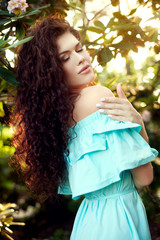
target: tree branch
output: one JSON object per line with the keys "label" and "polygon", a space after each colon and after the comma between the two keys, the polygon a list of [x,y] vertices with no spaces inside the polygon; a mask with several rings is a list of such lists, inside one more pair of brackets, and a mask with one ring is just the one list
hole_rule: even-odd
{"label": "tree branch", "polygon": [[109,4],[108,3],[105,7],[98,11],[90,21],[92,21],[99,15],[108,7],[111,5]]}
{"label": "tree branch", "polygon": [[[81,40],[83,44],[86,33],[87,29],[86,31],[86,27],[88,27],[89,21],[86,15],[85,8],[85,6],[86,0],[83,0],[83,4],[82,15],[83,25],[81,35]],[[87,22],[85,25],[85,21],[87,20]]]}
{"label": "tree branch", "polygon": [[73,9],[78,11],[82,13],[82,10],[80,8],[72,6],[71,4],[68,4],[70,8],[71,7]]}

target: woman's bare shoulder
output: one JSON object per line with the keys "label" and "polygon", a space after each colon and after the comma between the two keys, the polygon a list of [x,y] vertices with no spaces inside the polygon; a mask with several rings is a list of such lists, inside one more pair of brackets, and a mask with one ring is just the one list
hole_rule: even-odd
{"label": "woman's bare shoulder", "polygon": [[112,97],[114,96],[112,92],[107,87],[101,86],[92,86],[90,87],[84,88],[80,93],[80,97],[78,100],[75,105],[74,116],[76,121],[79,121],[84,118],[96,111],[99,109],[96,106],[97,103],[100,103],[100,99],[104,97]]}
{"label": "woman's bare shoulder", "polygon": [[81,91],[84,96],[87,94],[92,95],[93,93],[97,95],[97,96],[100,95],[101,97],[101,94],[105,94],[109,97],[113,96],[113,94],[110,89],[104,86],[97,85],[95,86],[87,87],[85,88]]}
{"label": "woman's bare shoulder", "polygon": [[96,104],[98,100],[99,102],[101,98],[104,97],[112,97],[114,96],[110,89],[106,88],[108,87],[102,86],[97,85],[95,86],[88,87],[83,89],[80,94],[81,94],[80,103],[80,104],[84,101],[91,101],[87,103],[93,104],[91,103]]}

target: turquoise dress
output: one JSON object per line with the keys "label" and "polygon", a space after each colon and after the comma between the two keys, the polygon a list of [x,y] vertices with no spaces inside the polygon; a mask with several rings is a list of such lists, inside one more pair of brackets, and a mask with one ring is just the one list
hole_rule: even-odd
{"label": "turquoise dress", "polygon": [[83,195],[84,197],[79,208],[75,219],[70,240],[150,240],[151,238],[145,209],[135,187],[130,170],[147,163],[151,161],[157,156],[158,152],[150,147],[139,134],[142,126],[128,122],[121,122],[113,120],[102,114],[98,110],[80,121],[76,124],[74,134],[73,127],[68,130],[71,137],[68,146],[70,153],[66,158],[67,166],[67,178],[65,183],[60,185],[58,191],[59,194],[72,195],[74,201]]}

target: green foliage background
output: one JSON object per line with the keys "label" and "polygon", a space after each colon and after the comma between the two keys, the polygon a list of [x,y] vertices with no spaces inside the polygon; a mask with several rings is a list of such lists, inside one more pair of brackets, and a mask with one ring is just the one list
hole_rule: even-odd
{"label": "green foliage background", "polygon": [[[121,0],[116,0],[106,1],[106,5],[102,6],[102,10],[92,12],[92,18],[88,19],[86,9],[86,1],[46,0],[36,1],[28,0],[29,7],[26,12],[18,16],[11,14],[7,11],[7,0],[1,0],[0,7],[0,168],[1,172],[0,177],[0,181],[1,203],[12,202],[16,202],[20,208],[20,214],[15,217],[19,220],[26,222],[26,227],[22,229],[14,228],[15,239],[64,239],[69,239],[69,234],[71,230],[75,214],[81,200],[74,202],[68,197],[64,197],[57,203],[52,204],[48,200],[44,205],[39,205],[36,201],[32,199],[23,182],[8,165],[9,158],[14,154],[14,148],[10,146],[10,141],[12,137],[12,130],[10,129],[8,121],[10,112],[13,106],[13,99],[16,94],[17,83],[14,70],[14,64],[16,57],[16,47],[26,41],[31,40],[25,38],[27,32],[38,18],[44,18],[48,15],[57,13],[63,17],[68,16],[70,10],[74,11],[75,15],[72,20],[75,26],[81,18],[83,23],[79,27],[83,42],[92,57],[92,62],[96,59],[99,66],[102,66],[102,71],[97,73],[97,82],[108,87],[115,92],[116,85],[120,82],[129,99],[138,111],[143,114],[146,109],[151,116],[151,120],[145,122],[150,141],[150,145],[155,148],[160,152],[160,50],[160,28],[159,31],[151,26],[141,27],[141,23],[142,19],[136,14],[138,7],[147,7],[152,9],[153,17],[151,18],[160,20],[160,5],[158,0],[150,0],[146,1],[142,0],[137,1],[137,8],[129,10],[131,11],[125,16],[121,8]],[[152,239],[157,239],[160,235],[160,160],[158,157],[153,163],[155,175],[153,183],[142,191],[140,193],[146,207],[152,234]],[[150,53],[140,70],[135,69],[133,60],[129,52],[138,52],[139,47],[145,48],[147,43],[150,43]],[[124,74],[109,70],[110,62],[119,54],[126,59],[126,73]],[[110,19],[105,23],[101,21],[101,17],[106,16],[108,7],[112,7],[112,11]],[[8,61],[6,53],[8,48],[13,52],[15,57],[12,62]],[[96,33],[97,38],[94,41],[90,39],[90,33]],[[147,78],[148,74],[152,70],[153,78]],[[32,229],[32,234],[28,234],[28,229]],[[142,81],[145,77],[148,81]],[[42,219],[47,219],[43,223]]]}

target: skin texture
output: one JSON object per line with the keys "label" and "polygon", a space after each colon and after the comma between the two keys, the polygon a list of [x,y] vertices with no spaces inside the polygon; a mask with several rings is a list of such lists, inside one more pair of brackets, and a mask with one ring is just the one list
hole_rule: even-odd
{"label": "skin texture", "polygon": [[[104,99],[104,97],[107,99],[111,99],[113,98],[113,94],[110,90],[105,87],[99,86],[92,86],[94,87],[90,87],[84,88],[81,92],[81,96],[77,103],[75,105],[75,109],[74,114],[76,121],[79,121],[91,114],[97,110],[96,106],[96,102],[103,97]],[[146,164],[136,168],[132,169],[131,170],[132,175],[135,186],[139,189],[143,187],[148,186],[153,180],[153,168],[151,163],[148,163]]]}
{"label": "skin texture", "polygon": [[101,108],[103,112],[101,113],[106,114],[108,114],[110,118],[120,121],[129,121],[135,123],[136,123],[142,126],[142,129],[140,133],[143,138],[148,142],[148,138],[143,121],[142,117],[141,116],[136,110],[133,106],[129,101],[125,95],[122,89],[120,84],[118,84],[117,87],[117,93],[119,97],[114,97],[102,98],[103,101],[97,102],[102,106],[97,105],[100,110]]}
{"label": "skin texture", "polygon": [[[68,154],[68,142],[70,138],[68,131],[69,127],[98,109],[96,105],[102,97],[107,99],[114,100],[113,95],[109,89],[100,86],[88,87],[94,79],[94,72],[92,68],[89,55],[79,44],[80,38],[78,31],[74,29],[63,19],[49,16],[42,20],[39,20],[32,28],[28,36],[35,36],[31,41],[21,45],[17,53],[18,56],[15,68],[16,74],[19,84],[15,101],[15,108],[11,118],[11,125],[15,131],[14,137],[12,143],[16,150],[10,164],[16,168],[17,172],[22,173],[26,183],[34,195],[42,202],[49,197],[56,198],[59,184],[65,180],[66,166],[65,157],[62,150],[63,148]],[[126,111],[127,102],[124,98],[125,102],[118,103],[121,107],[121,111],[126,112],[126,119],[135,112],[134,107]],[[103,102],[105,110],[109,106],[107,102]],[[135,171],[136,177],[143,186],[142,182],[137,176]],[[139,115],[134,114],[135,118],[139,119]],[[142,167],[140,174],[144,172]],[[85,66],[85,71],[81,71]]]}
{"label": "skin texture", "polygon": [[[67,81],[70,88],[71,92],[78,92],[78,93],[84,88],[92,81],[94,80],[94,73],[93,69],[91,65],[90,57],[87,51],[83,49],[83,48],[79,40],[74,37],[70,32],[67,32],[61,36],[57,39],[57,44],[58,48],[59,56],[62,62],[66,80]],[[84,67],[87,68],[85,71],[81,71]]]}
{"label": "skin texture", "polygon": [[[61,36],[57,39],[57,43],[59,55],[62,62],[64,71],[66,76],[66,80],[68,83],[72,92],[79,92],[88,85],[87,84],[94,80],[94,74],[93,69],[91,65],[90,57],[87,51],[84,50],[81,44],[70,32],[66,32]],[[122,121],[128,121],[139,124],[142,126],[141,134],[144,139],[148,142],[148,138],[141,115],[140,115],[126,97],[122,89],[120,83],[117,86],[117,93],[120,98],[112,97],[104,98],[105,100],[100,102],[101,107],[100,105],[99,109],[103,109],[103,114],[108,114],[112,119]],[[87,73],[79,73],[84,66],[89,66]]]}
{"label": "skin texture", "polygon": [[[82,47],[80,43],[71,33],[67,32],[59,37],[57,40],[58,52],[63,65],[63,69],[66,77],[66,80],[72,92],[80,93],[80,97],[76,103],[75,102],[74,118],[77,122],[81,120],[96,111],[95,105],[98,98],[104,101],[98,102],[102,106],[98,108],[105,110],[101,113],[108,114],[112,119],[122,121],[129,121],[140,124],[142,127],[141,135],[147,142],[148,139],[142,119],[140,115],[128,100],[125,95],[120,85],[117,86],[117,90],[118,98],[114,97],[110,90],[104,87],[95,86],[93,87],[86,87],[94,78],[94,73],[91,65],[90,58],[88,54]],[[150,184],[153,179],[153,169],[151,163],[149,163],[131,170],[134,182],[136,187],[140,188]],[[84,66],[88,66],[88,70],[83,72],[82,70]]]}

